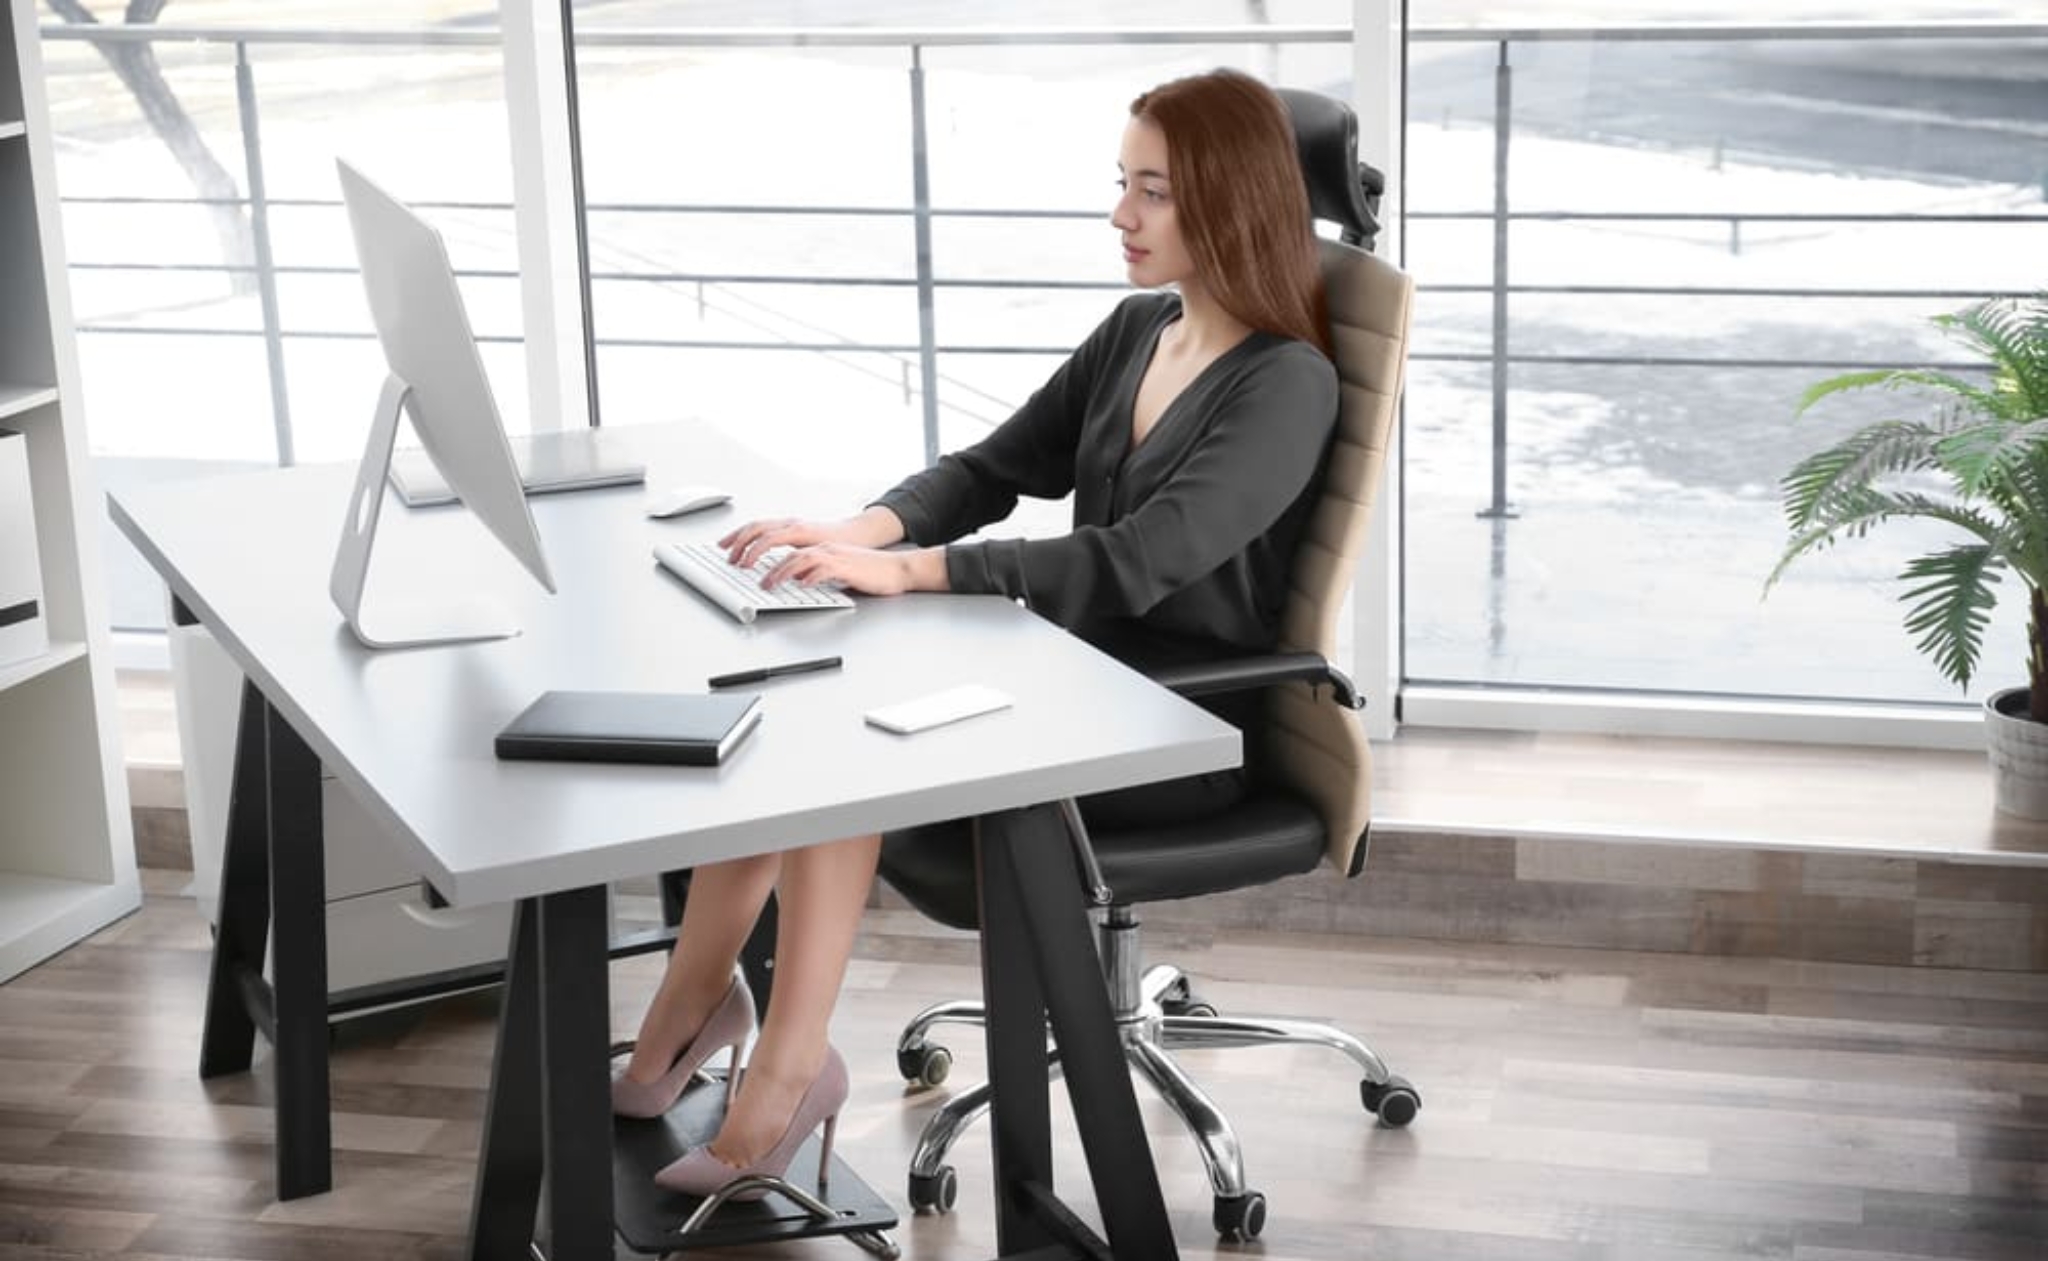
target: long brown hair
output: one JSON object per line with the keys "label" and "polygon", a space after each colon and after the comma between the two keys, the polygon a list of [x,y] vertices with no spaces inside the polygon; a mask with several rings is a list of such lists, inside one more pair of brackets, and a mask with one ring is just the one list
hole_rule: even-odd
{"label": "long brown hair", "polygon": [[1275,93],[1250,75],[1226,68],[1173,80],[1139,96],[1130,106],[1131,115],[1158,124],[1166,140],[1170,183],[1180,231],[1203,285],[1226,312],[1252,328],[1302,340],[1329,354],[1327,311],[1309,205],[1287,108]]}

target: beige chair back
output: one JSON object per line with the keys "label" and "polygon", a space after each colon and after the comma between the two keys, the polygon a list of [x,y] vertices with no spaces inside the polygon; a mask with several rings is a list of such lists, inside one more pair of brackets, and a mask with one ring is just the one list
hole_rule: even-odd
{"label": "beige chair back", "polygon": [[[1327,240],[1320,242],[1336,367],[1340,378],[1340,412],[1320,495],[1295,559],[1280,648],[1284,651],[1315,651],[1337,665],[1337,627],[1349,595],[1391,442],[1403,380],[1414,285],[1410,277],[1387,262],[1356,247]],[[1362,869],[1370,813],[1371,753],[1357,714],[1305,683],[1275,689],[1266,730],[1268,766],[1317,805],[1327,828],[1329,862],[1349,876]]]}

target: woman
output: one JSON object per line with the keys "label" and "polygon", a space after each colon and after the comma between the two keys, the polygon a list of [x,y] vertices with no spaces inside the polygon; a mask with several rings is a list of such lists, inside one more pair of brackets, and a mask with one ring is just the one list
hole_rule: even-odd
{"label": "woman", "polygon": [[[1273,647],[1290,566],[1338,406],[1311,220],[1286,108],[1270,90],[1243,73],[1221,70],[1170,82],[1134,100],[1121,145],[1119,194],[1113,214],[1131,283],[1153,292],[1127,298],[1019,411],[983,441],[904,481],[858,515],[840,521],[770,520],[747,523],[720,541],[743,566],[776,545],[795,548],[763,581],[833,582],[872,596],[922,590],[997,593],[1022,599],[1037,612],[1136,663]],[[866,836],[696,869],[675,949],[614,1095],[615,1111],[647,1117],[670,1107],[698,1064],[749,1035],[755,1013],[733,965],[771,889],[780,901],[774,997],[718,1134],[656,1175],[663,1186],[704,1195],[747,1173],[781,1173],[804,1138],[823,1123],[827,1150],[848,1079],[826,1031],[877,861],[880,837]],[[1236,772],[1084,800],[1083,816],[1098,821],[1124,811],[1206,813],[1243,795],[1244,773]],[[1020,495],[1055,498],[1074,493],[1074,531],[1057,539],[952,542],[1008,515]]]}

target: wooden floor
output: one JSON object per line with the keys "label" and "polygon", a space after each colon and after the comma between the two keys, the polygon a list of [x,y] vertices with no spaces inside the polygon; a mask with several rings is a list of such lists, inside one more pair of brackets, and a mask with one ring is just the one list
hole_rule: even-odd
{"label": "wooden floor", "polygon": [[[1422,1090],[1424,1111],[1409,1131],[1375,1129],[1341,1057],[1319,1050],[1205,1052],[1185,1057],[1239,1126],[1250,1175],[1272,1206],[1265,1234],[1254,1246],[1217,1244],[1200,1165],[1164,1110],[1145,1102],[1175,1228],[1187,1258],[1701,1261],[1717,1258],[1859,1261],[2043,1259],[2048,1247],[2048,976],[1247,933],[1212,940],[1179,928],[1154,943],[1202,976],[1202,993],[1227,1011],[1324,1015],[1358,1032]],[[335,1061],[336,1190],[288,1205],[271,1202],[267,1072],[201,1083],[194,1072],[208,935],[176,872],[149,870],[145,909],[0,989],[0,1257],[452,1258],[460,1256],[495,1012],[488,994],[447,1001],[402,1019],[381,1017],[342,1028]],[[973,944],[901,911],[871,913],[834,1032],[856,1075],[840,1149],[901,1210],[903,1167],[933,1098],[902,1086],[891,1055],[897,1025],[923,1003],[972,991]],[[975,1131],[960,1149],[961,1205],[951,1216],[906,1218],[896,1236],[908,1259],[992,1256],[985,1134]],[[658,965],[643,957],[613,965],[616,1029],[630,1031]],[[697,1254],[757,1258],[861,1258],[846,1242]],[[982,1057],[970,1031],[960,1034],[955,1082],[976,1080]],[[1077,1171],[1062,1183],[1087,1214]],[[1070,1144],[1061,1168],[1081,1168]]]}

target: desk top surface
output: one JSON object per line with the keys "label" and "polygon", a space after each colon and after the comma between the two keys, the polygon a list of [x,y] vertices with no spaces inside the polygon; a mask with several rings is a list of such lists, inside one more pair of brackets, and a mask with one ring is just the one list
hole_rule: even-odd
{"label": "desk top surface", "polygon": [[[373,653],[357,644],[326,593],[354,467],[314,466],[147,487],[112,499],[116,523],[328,766],[413,854],[419,869],[456,906],[501,901],[942,818],[963,816],[1233,766],[1240,757],[1237,731],[1004,598],[936,595],[860,599],[858,609],[771,614],[742,626],[657,567],[655,543],[713,539],[747,518],[785,512],[842,515],[863,503],[860,489],[804,483],[702,426],[607,429],[602,436],[647,461],[649,487],[713,481],[734,493],[731,506],[668,521],[645,519],[641,486],[536,496],[530,501],[559,589],[549,597],[461,509],[404,510],[388,492],[370,576],[370,598],[416,588],[488,593],[511,609],[524,633],[504,641]],[[843,656],[844,668],[763,683],[764,721],[721,768],[499,761],[492,737],[543,689],[704,690],[707,676],[831,654]],[[966,683],[989,684],[1015,697],[1014,708],[914,736],[892,735],[864,724],[868,709]]]}

